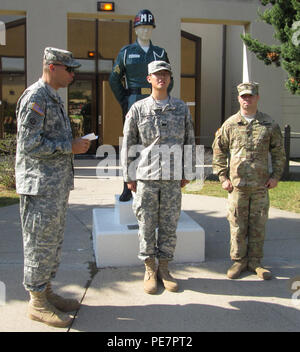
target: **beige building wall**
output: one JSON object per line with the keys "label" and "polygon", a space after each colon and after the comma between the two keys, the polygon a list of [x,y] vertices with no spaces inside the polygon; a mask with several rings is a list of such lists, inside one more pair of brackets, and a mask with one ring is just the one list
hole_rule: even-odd
{"label": "beige building wall", "polygon": [[[229,25],[227,48],[226,87],[226,115],[231,114],[235,108],[234,87],[237,82],[243,75],[241,43],[239,37],[239,32],[244,29],[244,25],[250,22],[249,30],[254,36],[263,41],[272,42],[272,31],[270,26],[257,21],[257,10],[260,2],[256,0],[163,0],[116,0],[114,16],[119,17],[133,18],[139,10],[145,8],[151,10],[154,14],[157,26],[153,32],[153,43],[164,47],[167,51],[174,70],[175,85],[173,91],[173,95],[180,97],[180,32],[182,28],[186,30],[197,31],[203,36],[203,44],[210,55],[202,55],[202,87],[201,118],[202,134],[207,136],[207,144],[211,143],[213,132],[218,127],[217,122],[220,117],[220,57],[220,49],[219,44],[220,40],[219,25],[225,24]],[[96,11],[96,0],[53,0],[49,1],[33,0],[1,0],[0,7],[0,13],[25,13],[27,20],[27,83],[32,84],[41,74],[41,67],[42,53],[45,46],[67,47],[67,19],[70,14],[80,14],[84,16],[98,16],[103,14]],[[261,109],[271,115],[283,128],[286,123],[291,123],[293,131],[300,132],[300,116],[297,120],[297,111],[300,106],[300,97],[291,97],[285,91],[283,81],[284,74],[281,69],[267,67],[249,54],[249,66],[250,78],[257,81],[261,84]],[[299,143],[292,142],[292,155],[300,157]],[[189,24],[202,24],[192,28]],[[62,95],[66,100],[66,91],[62,91]],[[291,103],[295,107],[290,109]],[[209,39],[213,35],[213,40]]]}

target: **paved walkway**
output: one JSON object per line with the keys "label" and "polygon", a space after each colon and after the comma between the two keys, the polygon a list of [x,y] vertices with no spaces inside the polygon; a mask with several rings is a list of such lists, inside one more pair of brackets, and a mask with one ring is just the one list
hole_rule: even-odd
{"label": "paved walkway", "polygon": [[230,264],[229,255],[229,230],[226,218],[226,200],[212,197],[189,195],[183,195],[183,209],[205,229],[206,237],[205,245],[206,259],[204,263],[171,264],[172,272],[179,282],[180,290],[176,293],[166,292],[161,285],[156,295],[148,295],[143,292],[143,265],[131,267],[96,269],[92,244],[92,209],[96,207],[114,207],[114,194],[119,194],[123,187],[122,179],[115,176],[97,178],[95,171],[97,160],[76,160],[75,190],[71,192],[67,220],[61,265],[53,286],[61,293],[75,297],[82,302],[79,311],[75,313],[72,326],[68,329],[57,329],[29,320],[26,316],[28,296],[22,285],[23,256],[18,204],[0,209],[0,331],[56,332],[60,331],[135,332],[143,331],[154,332],[235,331],[300,331],[300,306],[295,306],[300,300],[293,300],[289,286],[291,281],[298,276],[300,282],[300,214],[271,209],[267,230],[264,264],[272,270],[275,278],[266,282],[247,272],[243,274],[240,280],[227,280],[226,271]]}

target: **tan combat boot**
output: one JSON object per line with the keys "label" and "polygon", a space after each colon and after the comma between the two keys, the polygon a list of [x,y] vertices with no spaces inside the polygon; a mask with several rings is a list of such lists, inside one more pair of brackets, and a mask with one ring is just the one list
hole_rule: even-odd
{"label": "tan combat boot", "polygon": [[57,309],[50,303],[48,301],[46,297],[46,291],[40,292],[36,292],[30,291],[30,300],[28,310],[28,316],[30,319],[44,323],[50,326],[65,328],[71,324],[72,320],[68,315],[62,312]]}
{"label": "tan combat boot", "polygon": [[247,258],[245,258],[241,260],[236,260],[232,266],[228,269],[227,273],[227,277],[230,279],[237,279],[243,271],[246,271],[247,267]]}
{"label": "tan combat boot", "polygon": [[272,272],[263,267],[260,264],[256,263],[258,264],[249,263],[248,266],[249,271],[255,272],[259,278],[265,280],[270,280],[272,277]]}
{"label": "tan combat boot", "polygon": [[144,291],[149,294],[153,294],[157,292],[157,279],[155,265],[155,258],[149,258],[145,260],[145,267],[144,286]]}
{"label": "tan combat boot", "polygon": [[46,297],[48,301],[58,309],[63,312],[71,312],[76,310],[80,308],[80,303],[75,299],[70,299],[64,298],[56,294],[52,291],[51,283],[48,283],[48,284],[46,288]]}
{"label": "tan combat boot", "polygon": [[178,291],[178,284],[176,280],[171,276],[168,270],[168,260],[160,259],[159,260],[159,265],[157,274],[160,279],[161,279],[166,290],[167,289],[169,291],[174,292]]}

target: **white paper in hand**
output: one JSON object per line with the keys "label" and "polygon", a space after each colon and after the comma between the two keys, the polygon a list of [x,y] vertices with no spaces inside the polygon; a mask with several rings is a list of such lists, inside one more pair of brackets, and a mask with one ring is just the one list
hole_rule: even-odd
{"label": "white paper in hand", "polygon": [[93,140],[94,140],[98,139],[98,135],[97,137],[94,133],[91,133],[86,135],[80,138],[84,139]]}

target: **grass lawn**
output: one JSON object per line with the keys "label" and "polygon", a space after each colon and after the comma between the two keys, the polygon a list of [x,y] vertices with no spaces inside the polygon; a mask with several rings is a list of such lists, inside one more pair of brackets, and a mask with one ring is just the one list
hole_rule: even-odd
{"label": "grass lawn", "polygon": [[298,213],[300,213],[300,181],[281,181],[275,189],[270,190],[269,194],[270,196],[270,202],[272,207],[273,207]]}
{"label": "grass lawn", "polygon": [[[297,213],[300,213],[300,181],[281,181],[276,188],[269,191],[271,208],[272,207]],[[219,182],[215,181],[206,180],[202,189],[198,191],[189,192],[184,189],[182,193],[192,193],[202,195],[227,198],[227,192],[222,189]],[[18,203],[19,197],[14,190],[8,190],[0,185],[0,207],[6,206]]]}
{"label": "grass lawn", "polygon": [[[280,181],[275,189],[271,189],[269,192],[270,198],[270,203],[271,207],[279,208],[280,209],[297,213],[300,213],[300,181]],[[200,191],[196,191],[190,192],[183,190],[184,193],[190,193],[209,196],[222,197],[227,197],[227,192],[223,190],[220,183],[216,181],[212,181],[206,180],[203,187]]]}
{"label": "grass lawn", "polygon": [[11,205],[19,202],[19,197],[16,193],[15,190],[6,189],[4,186],[0,185],[0,207]]}

